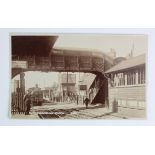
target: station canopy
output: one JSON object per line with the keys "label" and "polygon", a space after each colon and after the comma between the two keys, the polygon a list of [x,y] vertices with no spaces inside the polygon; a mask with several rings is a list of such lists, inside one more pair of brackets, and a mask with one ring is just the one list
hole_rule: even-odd
{"label": "station canopy", "polygon": [[50,53],[58,37],[59,36],[11,36],[11,43],[12,55],[23,56],[49,56]]}

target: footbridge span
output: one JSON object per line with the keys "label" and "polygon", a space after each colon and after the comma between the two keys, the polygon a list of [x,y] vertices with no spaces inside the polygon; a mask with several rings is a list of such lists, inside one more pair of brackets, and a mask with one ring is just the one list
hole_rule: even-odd
{"label": "footbridge span", "polygon": [[[93,83],[91,89],[92,91],[92,87],[97,88],[97,90],[96,94],[92,100],[92,103],[99,102],[104,102],[107,95],[107,80],[104,75],[105,71],[113,66],[113,59],[107,55],[100,51],[89,49],[66,48],[58,48],[54,47],[54,45],[59,36],[11,36],[12,61],[12,78],[21,73],[21,72],[32,71],[36,71],[49,72],[53,71],[58,72],[77,72],[92,73],[96,75],[96,78]],[[101,95],[104,94],[106,95]]]}

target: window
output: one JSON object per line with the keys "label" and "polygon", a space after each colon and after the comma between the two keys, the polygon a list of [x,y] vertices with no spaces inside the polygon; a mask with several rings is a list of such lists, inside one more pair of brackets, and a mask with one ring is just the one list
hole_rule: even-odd
{"label": "window", "polygon": [[79,59],[80,64],[80,68],[91,68],[91,57],[89,57],[83,56],[82,58],[82,55]]}
{"label": "window", "polygon": [[144,84],[145,82],[145,68],[142,68],[138,69],[138,84]]}
{"label": "window", "polygon": [[111,81],[110,79],[110,83],[112,87],[116,86],[120,86],[131,85],[144,84],[145,82],[145,68],[141,68],[139,69],[135,69],[119,73],[111,74],[110,77]]}
{"label": "window", "polygon": [[111,75],[111,83],[115,85],[113,86],[121,86],[125,85],[125,74],[123,73],[116,73],[118,74]]}
{"label": "window", "polygon": [[115,74],[114,77],[114,86],[119,86],[119,81],[118,74]]}
{"label": "window", "polygon": [[131,71],[127,73],[127,85],[136,85],[136,72],[135,71]]}
{"label": "window", "polygon": [[125,74],[124,73],[120,73],[120,77],[119,84],[122,85],[120,86],[125,85]]}
{"label": "window", "polygon": [[78,67],[78,58],[75,56],[67,56],[69,57],[65,57],[65,67],[69,67],[70,68],[74,67]]}
{"label": "window", "polygon": [[114,73],[110,75],[110,83],[111,87],[118,86],[133,85],[144,84],[145,82],[145,68],[143,67],[144,68],[134,69],[118,73]]}
{"label": "window", "polygon": [[64,68],[64,57],[62,56],[55,56],[54,58],[54,62],[53,62],[55,67],[57,67],[60,68],[58,67]]}

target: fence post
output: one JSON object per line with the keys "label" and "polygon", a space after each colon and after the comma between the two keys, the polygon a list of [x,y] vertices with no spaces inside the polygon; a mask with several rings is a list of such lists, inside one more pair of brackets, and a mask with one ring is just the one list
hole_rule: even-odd
{"label": "fence post", "polygon": [[25,109],[24,101],[23,100],[24,92],[16,92],[15,94],[15,92],[11,94],[11,99],[12,97],[11,102],[11,113],[14,114],[20,114],[24,113]]}

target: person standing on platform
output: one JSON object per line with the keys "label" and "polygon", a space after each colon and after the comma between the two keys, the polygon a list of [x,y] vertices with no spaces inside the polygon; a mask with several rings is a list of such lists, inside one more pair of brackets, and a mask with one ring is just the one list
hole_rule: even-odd
{"label": "person standing on platform", "polygon": [[77,95],[77,106],[79,103],[79,95]]}
{"label": "person standing on platform", "polygon": [[84,99],[85,106],[86,104],[86,110],[88,107],[88,105],[90,101],[87,96],[85,100]]}
{"label": "person standing on platform", "polygon": [[29,115],[30,110],[31,106],[31,91],[27,91],[29,92],[26,94],[25,94],[24,99],[25,107],[26,105],[25,111],[25,115]]}

